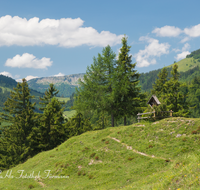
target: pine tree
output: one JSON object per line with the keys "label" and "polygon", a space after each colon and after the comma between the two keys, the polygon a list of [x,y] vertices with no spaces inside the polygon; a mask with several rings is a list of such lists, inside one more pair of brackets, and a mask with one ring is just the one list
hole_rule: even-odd
{"label": "pine tree", "polygon": [[139,76],[140,76],[135,69],[136,63],[132,64],[132,55],[129,55],[130,49],[132,47],[127,45],[127,37],[123,37],[122,40],[122,47],[119,54],[116,66],[116,74],[115,79],[117,83],[117,88],[115,88],[115,93],[114,91],[115,96],[115,100],[117,104],[118,117],[124,117],[124,125],[126,125],[126,118],[137,114],[140,108],[145,102],[145,95],[141,93],[141,89],[138,85],[139,81]]}
{"label": "pine tree", "polygon": [[168,109],[171,110],[172,110],[176,113],[172,114],[175,116],[182,116],[186,117],[189,113],[189,108],[188,104],[185,100],[186,98],[184,97],[188,95],[181,92],[181,87],[185,86],[179,82],[179,79],[180,75],[178,71],[178,65],[175,63],[173,66],[172,70],[171,72],[172,76],[169,81],[166,82],[167,96],[165,101],[166,101]]}
{"label": "pine tree", "polygon": [[14,91],[11,91],[10,96],[4,104],[4,112],[0,113],[1,120],[5,122],[9,122],[11,124],[8,126],[4,126],[2,130],[0,141],[0,155],[1,161],[0,166],[3,168],[7,168],[15,165],[20,162],[24,162],[28,158],[34,155],[38,152],[37,149],[37,142],[32,138],[34,134],[34,128],[37,128],[38,116],[34,113],[35,105],[31,103],[31,99],[35,97],[30,95],[30,90],[27,83],[25,79],[22,79],[22,83],[17,84],[16,88],[13,88]]}
{"label": "pine tree", "polygon": [[158,98],[166,94],[167,92],[166,82],[168,81],[167,76],[168,78],[168,72],[166,68],[164,67],[158,75],[158,79],[156,79],[155,84],[153,86],[152,94],[155,94]]}
{"label": "pine tree", "polygon": [[111,122],[113,127],[114,125],[114,118],[116,113],[115,110],[114,96],[115,82],[115,70],[114,65],[115,53],[112,51],[110,46],[108,46],[103,49],[102,54],[103,55],[99,54],[97,58],[94,57],[94,62],[91,66],[87,68],[86,74],[84,76],[84,80],[80,81],[80,85],[79,90],[76,91],[76,93],[74,105],[74,109],[81,113],[90,110],[97,110],[98,113],[102,113],[104,111],[111,115]]}
{"label": "pine tree", "polygon": [[63,142],[67,139],[67,136],[66,131],[64,125],[65,120],[63,114],[64,108],[62,108],[62,103],[58,101],[55,97],[55,96],[59,91],[55,88],[53,84],[50,84],[50,87],[46,91],[44,97],[40,98],[42,107],[39,109],[43,111],[43,112],[40,117],[40,121],[39,134],[38,139],[40,143],[39,148],[42,150],[49,150],[55,147]]}

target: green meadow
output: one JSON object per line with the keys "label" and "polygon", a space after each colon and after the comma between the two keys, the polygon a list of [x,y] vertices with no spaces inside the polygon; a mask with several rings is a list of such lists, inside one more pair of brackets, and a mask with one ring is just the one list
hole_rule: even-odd
{"label": "green meadow", "polygon": [[0,174],[0,190],[6,189],[11,190],[43,189],[48,190],[58,190],[71,189],[76,190],[100,189],[104,190],[113,189],[122,189],[127,190],[131,189],[156,190],[177,189],[181,190],[196,189],[200,189],[200,153],[199,149],[200,141],[200,119],[196,119],[177,117],[173,117],[154,122],[146,122],[136,123],[128,126],[112,127],[97,131],[90,131],[78,136],[73,137],[54,149],[49,151],[42,152],[25,162]]}

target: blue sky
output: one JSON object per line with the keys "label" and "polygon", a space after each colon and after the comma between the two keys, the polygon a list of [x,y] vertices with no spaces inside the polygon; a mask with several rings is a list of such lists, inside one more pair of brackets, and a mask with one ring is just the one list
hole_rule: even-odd
{"label": "blue sky", "polygon": [[128,43],[131,47],[132,61],[137,63],[136,69],[141,73],[164,67],[182,59],[191,52],[200,48],[200,15],[199,13],[200,1],[196,0],[192,0],[188,1],[184,0],[152,0],[154,1],[144,0],[137,1],[131,0],[103,0],[99,1],[85,0],[75,0],[71,1],[65,0],[42,0],[26,1],[18,0],[12,1],[9,0],[5,1],[1,1],[0,10],[0,73],[11,77],[17,80],[24,78],[28,80],[35,77],[60,76],[81,73],[85,73],[87,67],[93,63],[93,57],[102,52],[103,47],[110,45],[117,55],[121,46],[121,38],[125,33],[128,37]]}

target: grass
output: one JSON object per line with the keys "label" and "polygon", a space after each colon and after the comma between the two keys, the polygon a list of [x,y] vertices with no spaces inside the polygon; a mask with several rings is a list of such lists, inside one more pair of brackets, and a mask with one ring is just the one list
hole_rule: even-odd
{"label": "grass", "polygon": [[64,100],[65,103],[69,100],[71,99],[68,97],[63,98],[65,97],[56,97],[59,101],[63,102]]}
{"label": "grass", "polygon": [[[68,140],[56,148],[52,150],[40,153],[26,162],[0,174],[0,190],[8,189],[12,190],[38,189],[53,190],[57,189],[61,190],[68,189],[78,190],[97,189],[122,189],[126,190],[133,189],[137,190],[139,189],[148,190],[157,189],[161,190],[172,189],[199,189],[200,177],[199,173],[200,169],[200,152],[199,148],[200,142],[200,135],[198,129],[200,125],[200,119],[182,118],[168,118],[152,123],[138,123],[131,125],[112,128],[107,128],[103,130],[87,132],[79,136],[73,137]],[[68,178],[53,178],[47,177],[48,172],[54,176],[68,176]],[[19,170],[24,170],[24,178],[20,177]],[[135,152],[133,150],[148,154],[149,156],[145,156]],[[40,177],[35,180],[34,178],[39,172]],[[8,178],[11,171],[13,178]],[[128,150],[126,145],[133,148]],[[198,131],[194,135],[192,131]],[[33,178],[27,178],[32,175]],[[109,142],[107,145],[105,142]]]}
{"label": "grass", "polygon": [[74,115],[75,115],[76,111],[75,110],[71,110],[69,111],[64,111],[64,113],[65,117],[70,118]]}
{"label": "grass", "polygon": [[[198,60],[193,58],[193,57],[191,58],[187,58],[183,59],[176,63],[178,66],[178,71],[180,72],[184,72],[189,70],[193,68],[198,65],[199,66],[200,66],[200,62],[198,62]],[[173,65],[174,64],[167,66],[168,67],[172,67]]]}

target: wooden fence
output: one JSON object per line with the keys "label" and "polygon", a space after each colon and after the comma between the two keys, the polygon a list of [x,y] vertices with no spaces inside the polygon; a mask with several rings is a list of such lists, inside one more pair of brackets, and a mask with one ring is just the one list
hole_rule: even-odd
{"label": "wooden fence", "polygon": [[[160,118],[173,117],[172,115],[173,111],[172,110],[170,111],[162,111],[158,113],[170,113],[170,116],[156,116],[156,112],[154,110],[153,112],[139,113],[137,114],[138,118],[137,117],[139,123],[141,119],[148,119],[153,117],[154,118]],[[141,115],[152,114],[152,113],[155,114],[151,117],[152,116],[146,117],[140,117]]]}

